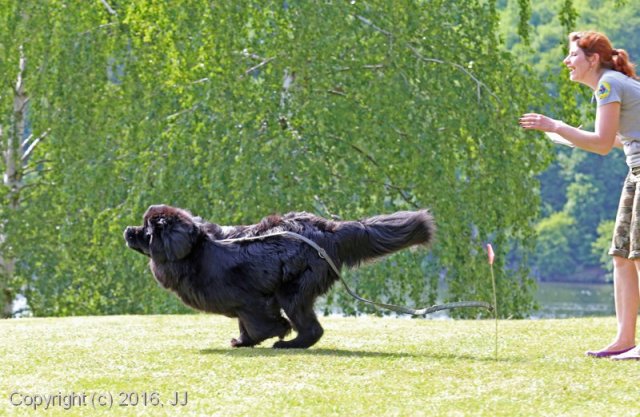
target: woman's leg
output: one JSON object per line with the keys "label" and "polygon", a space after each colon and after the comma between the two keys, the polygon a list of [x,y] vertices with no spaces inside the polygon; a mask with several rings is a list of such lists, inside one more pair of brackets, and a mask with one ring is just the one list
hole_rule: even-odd
{"label": "woman's leg", "polygon": [[638,249],[638,234],[634,227],[638,228],[638,219],[636,214],[640,206],[640,192],[634,173],[630,171],[624,183],[620,198],[612,242],[609,254],[613,256],[614,295],[616,316],[618,325],[616,338],[603,351],[608,352],[625,350],[635,345],[636,323],[640,296],[638,292],[638,279],[640,268],[640,260],[629,259],[629,255],[638,256],[634,251]]}
{"label": "woman's leg", "polygon": [[[640,261],[636,260],[635,264],[637,272],[635,280],[631,280],[631,283],[627,282],[628,288],[627,286],[628,293],[621,295],[621,315],[618,319],[619,325],[618,335],[625,334],[625,335],[630,334],[635,337],[635,328],[638,311],[638,307],[640,298],[640,293],[637,276],[640,276]],[[613,356],[612,359],[617,360],[640,360],[640,346],[636,347],[636,348],[616,356]],[[615,308],[618,309],[617,303]]]}
{"label": "woman's leg", "polygon": [[615,307],[617,322],[617,333],[615,339],[607,346],[599,351],[588,351],[586,355],[598,357],[609,357],[613,354],[625,352],[635,346],[636,325],[638,308],[640,303],[640,295],[638,287],[638,277],[640,273],[640,261],[636,261],[618,256],[613,256],[614,294]]}
{"label": "woman's leg", "polygon": [[635,345],[636,327],[638,309],[640,306],[640,296],[638,278],[640,271],[640,261],[636,261],[616,256],[613,257],[614,267],[614,290],[615,308],[618,325],[617,334],[613,342],[604,350],[611,351],[617,351],[629,348]]}

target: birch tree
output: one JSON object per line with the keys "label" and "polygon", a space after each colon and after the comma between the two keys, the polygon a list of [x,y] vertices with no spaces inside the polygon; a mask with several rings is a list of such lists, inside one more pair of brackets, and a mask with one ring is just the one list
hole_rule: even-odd
{"label": "birch tree", "polygon": [[25,85],[25,75],[27,64],[22,45],[20,47],[16,81],[12,89],[13,97],[13,103],[12,116],[9,120],[10,124],[6,130],[0,124],[0,140],[4,161],[3,183],[5,190],[3,197],[4,201],[3,215],[0,219],[0,280],[2,315],[7,317],[12,315],[12,302],[18,291],[15,284],[15,260],[7,241],[5,233],[7,218],[17,214],[21,206],[25,203],[24,196],[25,188],[34,184],[33,179],[29,180],[29,176],[33,177],[36,171],[35,166],[30,162],[38,144],[46,137],[48,131],[37,137],[26,133],[27,112],[29,99]]}
{"label": "birch tree", "polygon": [[[52,129],[35,151],[48,161],[39,178],[46,186],[32,188],[12,222],[11,247],[16,259],[16,275],[24,283],[33,313],[40,315],[177,312],[186,310],[153,283],[144,259],[125,249],[121,233],[126,225],[138,223],[149,204],[166,203],[184,207],[209,220],[220,224],[251,223],[270,213],[303,210],[347,219],[424,206],[433,210],[439,226],[438,239],[431,252],[407,253],[346,277],[365,296],[396,302],[428,303],[434,301],[443,282],[448,288],[448,299],[490,299],[490,286],[483,248],[490,239],[497,251],[498,289],[504,315],[522,316],[531,309],[533,285],[523,259],[534,242],[531,224],[537,213],[536,175],[547,165],[549,153],[545,142],[528,140],[517,129],[516,117],[533,106],[543,106],[541,88],[520,64],[501,48],[494,1],[307,2],[186,0],[178,4],[150,1],[10,2],[15,9],[27,7],[31,18],[40,22],[23,31],[29,74],[29,122],[39,129]],[[367,311],[336,292],[326,302],[352,313]],[[13,36],[7,45],[19,45]]]}

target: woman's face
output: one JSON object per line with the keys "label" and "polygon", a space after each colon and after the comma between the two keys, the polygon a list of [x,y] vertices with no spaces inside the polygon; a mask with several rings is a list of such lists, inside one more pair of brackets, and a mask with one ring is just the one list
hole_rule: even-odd
{"label": "woman's face", "polygon": [[578,46],[576,42],[570,42],[570,48],[569,55],[564,59],[563,63],[566,65],[570,72],[570,80],[578,82],[584,82],[592,67],[592,61],[594,60],[587,57],[582,49]]}

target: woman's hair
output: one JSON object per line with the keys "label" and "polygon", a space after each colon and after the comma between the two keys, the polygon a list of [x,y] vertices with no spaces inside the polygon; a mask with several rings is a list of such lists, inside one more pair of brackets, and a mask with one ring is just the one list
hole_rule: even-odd
{"label": "woman's hair", "polygon": [[628,53],[623,49],[614,49],[606,35],[593,31],[585,31],[581,32],[574,32],[569,35],[570,42],[576,42],[577,46],[583,50],[586,56],[591,56],[596,52],[599,56],[599,62],[601,67],[611,69],[622,73],[633,78],[637,78],[635,70],[635,65],[629,59]]}

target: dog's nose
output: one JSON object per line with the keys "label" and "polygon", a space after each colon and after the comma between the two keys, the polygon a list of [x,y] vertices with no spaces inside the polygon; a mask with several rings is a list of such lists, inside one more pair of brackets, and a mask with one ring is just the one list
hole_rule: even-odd
{"label": "dog's nose", "polygon": [[132,238],[134,233],[134,229],[130,226],[127,226],[124,232],[124,236],[125,240],[128,240]]}

